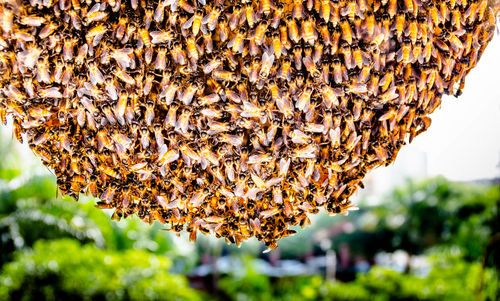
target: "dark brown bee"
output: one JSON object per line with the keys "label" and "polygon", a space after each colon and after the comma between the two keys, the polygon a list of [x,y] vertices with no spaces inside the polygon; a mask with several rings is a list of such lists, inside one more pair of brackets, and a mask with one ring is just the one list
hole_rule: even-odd
{"label": "dark brown bee", "polygon": [[155,5],[105,0],[102,5],[74,0],[46,3],[44,9],[27,2],[18,10],[7,4],[0,5],[0,123],[12,120],[14,136],[20,141],[27,140],[31,149],[56,174],[59,192],[78,198],[81,192],[100,198],[96,207],[114,209],[112,218],[119,220],[135,213],[145,222],[160,221],[176,233],[186,228],[193,241],[199,232],[226,238],[226,242],[238,244],[254,235],[271,249],[277,247],[276,240],[295,234],[290,226],[310,224],[308,214],[316,214],[321,206],[332,214],[345,214],[357,208],[348,201],[370,169],[394,162],[400,147],[429,128],[431,121],[428,115],[440,106],[442,94],[461,94],[467,75],[478,61],[491,38],[499,8],[487,0],[473,1],[352,0],[340,1],[247,1],[243,4],[222,1],[202,6],[186,0],[162,1]]}

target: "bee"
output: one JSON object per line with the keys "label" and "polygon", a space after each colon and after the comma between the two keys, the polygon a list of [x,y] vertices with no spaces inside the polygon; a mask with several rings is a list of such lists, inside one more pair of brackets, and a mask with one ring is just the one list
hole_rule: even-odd
{"label": "bee", "polygon": [[433,2],[429,2],[427,10],[429,11],[429,15],[432,21],[433,25],[437,27],[439,25],[440,21],[439,14],[438,10]]}
{"label": "bee", "polygon": [[316,65],[312,59],[308,56],[304,58],[303,57],[303,62],[306,69],[312,76],[312,77],[316,79],[320,77],[321,76],[321,72],[318,69]]}
{"label": "bee", "polygon": [[118,78],[125,83],[129,85],[134,86],[136,83],[135,79],[123,70],[120,68],[115,68],[114,71],[114,75]]}
{"label": "bee", "polygon": [[268,22],[265,20],[262,21],[258,23],[260,24],[258,25],[257,26],[254,33],[254,37],[256,44],[260,46],[263,43],[265,35],[267,31],[268,26]]}
{"label": "bee", "polygon": [[343,18],[340,19],[340,27],[342,31],[342,39],[348,43],[349,45],[352,44],[353,40],[353,33],[349,23],[347,19],[343,17]]}
{"label": "bee", "polygon": [[245,35],[246,33],[244,28],[242,26],[235,35],[229,42],[227,45],[232,51],[236,53],[240,53],[243,52]]}
{"label": "bee", "polygon": [[153,87],[153,85],[155,80],[155,76],[152,72],[148,72],[144,81],[143,91],[143,95],[145,96],[149,96]]}
{"label": "bee", "polygon": [[292,7],[292,14],[291,16],[295,19],[303,19],[305,16],[305,9],[303,3],[303,1],[297,0],[293,0]]}
{"label": "bee", "polygon": [[233,10],[230,16],[229,15],[228,24],[229,26],[231,31],[233,31],[237,26],[241,24],[240,21],[241,20],[244,13],[243,9],[240,3],[236,3],[233,8]]}
{"label": "bee", "polygon": [[259,76],[259,78],[264,79],[268,77],[271,70],[271,68],[274,62],[274,54],[269,54],[266,52],[264,52],[262,56],[260,67]]}
{"label": "bee", "polygon": [[442,38],[443,38],[449,42],[453,50],[453,51],[458,52],[464,48],[463,44],[459,38],[453,33],[450,33],[446,31],[443,31],[442,34]]}
{"label": "bee", "polygon": [[247,2],[245,5],[244,11],[244,15],[246,18],[249,28],[253,28],[256,22],[256,18],[254,8],[252,3],[251,2]]}
{"label": "bee", "polygon": [[391,67],[391,69],[387,70],[385,74],[380,81],[379,85],[381,86],[381,91],[384,92],[387,90],[393,81],[394,77],[394,71]]}
{"label": "bee", "polygon": [[273,17],[272,15],[270,26],[275,29],[278,28],[278,27],[280,23],[281,22],[285,7],[283,3],[279,2],[279,3],[274,6],[276,6],[273,13]]}
{"label": "bee", "polygon": [[347,0],[346,6],[341,10],[341,14],[343,17],[347,16],[351,22],[352,20],[353,22],[357,9],[357,4],[355,0]]}
{"label": "bee", "polygon": [[345,67],[348,69],[353,69],[355,66],[354,57],[353,59],[352,51],[351,47],[347,44],[344,44],[341,49],[341,53],[343,54],[344,58]]}
{"label": "bee", "polygon": [[36,80],[41,83],[44,83],[49,84],[51,81],[51,76],[48,68],[49,66],[48,61],[47,63],[47,58],[41,58],[41,57],[37,60],[36,67]]}
{"label": "bee", "polygon": [[304,41],[305,42],[311,44],[309,45],[314,45],[314,44],[318,37],[318,35],[315,28],[314,29],[314,24],[312,18],[310,17],[308,18],[302,22],[301,32],[301,36]]}
{"label": "bee", "polygon": [[198,46],[195,40],[194,36],[191,36],[186,38],[186,44],[188,56],[192,59],[193,63],[195,63],[199,60]]}
{"label": "bee", "polygon": [[[127,123],[132,124],[133,120],[134,120],[135,116],[140,114],[140,108],[137,94],[133,94],[129,96],[130,100],[130,105],[127,106],[125,110],[125,115]],[[121,96],[125,98],[125,95]],[[122,101],[125,99],[121,99]]]}
{"label": "bee", "polygon": [[[288,31],[288,35],[287,35],[294,43],[298,43],[300,40],[300,35],[298,26],[296,22],[295,21],[294,17],[291,16],[293,15],[287,15],[285,19],[286,24]],[[283,42],[283,33],[282,35],[282,44]]]}
{"label": "bee", "polygon": [[200,7],[198,10],[197,8],[193,16],[189,19],[182,25],[182,29],[187,29],[191,28],[192,30],[192,35],[196,37],[199,33],[201,28],[204,11]]}
{"label": "bee", "polygon": [[220,6],[216,6],[212,9],[211,9],[209,13],[203,17],[201,22],[203,25],[207,25],[208,29],[212,31],[216,28],[217,24],[217,20],[218,21],[222,11],[222,7]]}
{"label": "bee", "polygon": [[486,0],[481,0],[478,6],[477,16],[476,20],[479,21],[483,21],[484,19],[485,14],[488,6],[488,1]]}
{"label": "bee", "polygon": [[328,23],[330,19],[331,13],[331,7],[330,0],[321,0],[321,8],[319,16],[324,20],[324,22]]}
{"label": "bee", "polygon": [[357,44],[355,44],[351,46],[352,52],[352,56],[355,63],[358,68],[361,69],[365,63],[364,56],[360,48]]}
{"label": "bee", "polygon": [[409,35],[410,41],[414,44],[416,43],[418,36],[418,29],[417,20],[415,17],[411,16],[410,16],[408,20],[409,25],[408,26],[407,32]]}
{"label": "bee", "polygon": [[88,44],[92,44],[94,47],[98,45],[102,39],[109,29],[109,26],[106,24],[99,24],[89,29],[85,37],[87,39],[88,43]]}
{"label": "bee", "polygon": [[412,46],[411,42],[410,40],[405,38],[403,41],[402,46],[402,47],[398,52],[397,57],[397,61],[400,62],[406,63],[405,64],[410,62],[410,56],[412,52],[411,46]]}
{"label": "bee", "polygon": [[122,126],[125,125],[125,114],[127,106],[128,100],[128,96],[125,91],[122,91],[119,97],[113,112],[116,119]]}
{"label": "bee", "polygon": [[87,13],[83,18],[84,24],[85,26],[89,26],[94,22],[103,21],[107,19],[108,17],[108,12],[104,11],[97,10]]}
{"label": "bee", "polygon": [[88,64],[89,73],[89,77],[93,85],[103,84],[105,80],[104,81],[104,77],[101,71],[95,62],[94,63],[93,61]]}

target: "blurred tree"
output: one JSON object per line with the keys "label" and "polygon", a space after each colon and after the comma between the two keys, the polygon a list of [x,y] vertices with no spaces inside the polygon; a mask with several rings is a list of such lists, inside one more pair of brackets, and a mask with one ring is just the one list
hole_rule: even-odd
{"label": "blurred tree", "polygon": [[[431,247],[442,244],[456,246],[460,248],[465,259],[471,261],[480,261],[484,253],[486,245],[494,234],[500,232],[500,186],[480,184],[452,182],[440,177],[419,181],[409,181],[406,185],[397,188],[385,197],[383,202],[376,206],[361,205],[362,209],[356,214],[341,218],[350,222],[354,225],[350,231],[343,231],[331,236],[334,247],[347,242],[353,254],[360,254],[371,259],[377,253],[382,251],[391,252],[398,250],[404,250],[411,255],[422,254]],[[497,247],[489,257],[488,266],[495,265],[500,268],[500,254]],[[339,223],[343,222],[338,218]]]}
{"label": "blurred tree", "polygon": [[189,287],[185,277],[178,275],[170,275],[167,271],[171,264],[169,259],[138,250],[128,250],[120,252],[98,249],[91,245],[81,246],[77,241],[69,239],[62,240],[37,241],[32,249],[16,252],[15,260],[5,265],[0,275],[0,300],[154,300],[201,300],[199,294]]}
{"label": "blurred tree", "polygon": [[500,231],[500,187],[495,186],[451,182],[441,177],[419,182],[410,181],[406,186],[394,190],[389,197],[389,202],[370,209],[378,215],[378,231],[384,230],[392,232],[390,246],[393,250],[402,249],[411,254],[419,254],[430,247],[440,244],[458,245],[462,250],[466,260],[480,260],[491,236]]}

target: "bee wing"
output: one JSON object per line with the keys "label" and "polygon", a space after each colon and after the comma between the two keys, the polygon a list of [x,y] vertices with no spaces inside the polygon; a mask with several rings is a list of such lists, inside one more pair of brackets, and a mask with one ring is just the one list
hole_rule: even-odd
{"label": "bee wing", "polygon": [[234,182],[235,178],[235,173],[232,164],[226,164],[225,167],[225,173],[230,182]]}
{"label": "bee wing", "polygon": [[281,183],[283,179],[282,177],[276,177],[272,178],[266,181],[265,184],[266,188],[268,188],[276,185]]}
{"label": "bee wing", "polygon": [[261,216],[265,219],[266,219],[272,216],[277,214],[280,211],[276,208],[273,208],[263,211],[260,212]]}
{"label": "bee wing", "polygon": [[399,95],[397,92],[397,87],[394,86],[386,91],[386,92],[381,95],[380,94],[380,98],[384,100],[384,102],[386,102],[394,99],[399,97]]}
{"label": "bee wing", "polygon": [[208,149],[204,149],[201,153],[201,158],[206,160],[216,166],[219,166],[219,161],[217,157],[213,152]]}
{"label": "bee wing", "polygon": [[314,62],[310,56],[307,56],[302,59],[305,66],[308,70],[315,65]]}
{"label": "bee wing", "polygon": [[63,96],[64,95],[60,92],[58,87],[50,87],[52,88],[43,89],[39,91],[39,96],[43,98],[62,98]]}
{"label": "bee wing", "polygon": [[189,29],[192,25],[195,18],[195,16],[193,16],[185,22],[182,26],[182,29]]}
{"label": "bee wing", "polygon": [[115,134],[113,137],[114,142],[124,149],[128,149],[132,144],[132,140],[126,136],[122,134]]}
{"label": "bee wing", "polygon": [[93,85],[100,84],[104,83],[104,77],[102,73],[97,66],[94,69],[89,71],[90,79]]}
{"label": "bee wing", "polygon": [[226,137],[228,138],[227,141],[228,143],[236,147],[238,147],[242,145],[244,140],[243,136],[229,135]]}
{"label": "bee wing", "polygon": [[252,103],[247,101],[245,102],[243,102],[243,111],[241,112],[241,116],[244,117],[260,117],[260,114],[261,110],[256,106]]}
{"label": "bee wing", "polygon": [[261,231],[260,221],[259,218],[254,218],[256,219],[249,219],[250,223],[250,225],[255,232],[258,233]]}
{"label": "bee wing", "polygon": [[129,167],[129,171],[132,172],[134,172],[142,169],[146,166],[147,166],[148,163],[146,162],[141,162],[136,164],[135,164]]}
{"label": "bee wing", "polygon": [[212,16],[212,15],[216,13],[215,12],[213,9],[209,14],[205,15],[201,20],[201,24],[207,24]]}
{"label": "bee wing", "polygon": [[310,132],[319,133],[320,133],[324,132],[325,128],[323,124],[308,123],[306,127],[306,130]]}
{"label": "bee wing", "polygon": [[304,91],[303,91],[297,102],[296,107],[298,109],[301,111],[305,112],[308,111],[310,104],[310,99],[309,95],[306,95]]}
{"label": "bee wing", "polygon": [[367,66],[371,66],[373,61],[371,55],[368,53],[363,51],[362,54],[362,60],[364,65]]}
{"label": "bee wing", "polygon": [[292,142],[294,143],[301,144],[305,144],[309,141],[310,137],[311,136],[307,135],[301,131],[296,129],[294,131],[290,133],[290,137],[292,138]]}
{"label": "bee wing", "polygon": [[282,195],[282,191],[281,187],[277,187],[273,189],[273,199],[274,203],[279,204],[281,204],[283,201]]}
{"label": "bee wing", "polygon": [[122,48],[124,49],[115,50],[112,55],[112,56],[116,61],[122,69],[130,68],[132,61],[131,55],[133,54],[133,49],[131,48]]}
{"label": "bee wing", "polygon": [[158,160],[161,161],[162,159],[168,151],[168,146],[165,144],[161,146],[159,150]]}
{"label": "bee wing", "polygon": [[218,67],[217,64],[210,62],[209,62],[203,66],[203,71],[206,75],[207,74],[211,73],[214,69]]}
{"label": "bee wing", "polygon": [[101,151],[107,144],[106,138],[104,133],[99,133],[97,136],[97,142],[98,150],[100,150]]}
{"label": "bee wing", "polygon": [[282,158],[280,159],[279,170],[279,174],[281,177],[285,177],[287,173],[290,166],[291,160],[290,158],[286,159]]}
{"label": "bee wing", "polygon": [[[263,52],[262,61],[262,65],[270,66],[274,63],[275,55],[269,50]],[[269,54],[270,53],[272,54]]]}
{"label": "bee wing", "polygon": [[251,173],[251,177],[256,186],[261,189],[265,189],[267,188],[266,184],[260,177],[253,173]]}
{"label": "bee wing", "polygon": [[91,113],[97,112],[97,111],[96,107],[95,107],[90,99],[84,96],[85,97],[80,98],[80,101],[83,106]]}
{"label": "bee wing", "polygon": [[366,93],[368,91],[367,88],[366,84],[357,83],[355,84],[350,86],[350,88],[351,92],[358,93]]}
{"label": "bee wing", "polygon": [[206,196],[203,192],[199,191],[201,192],[196,193],[190,200],[189,202],[195,207],[199,207],[203,202]]}
{"label": "bee wing", "polygon": [[255,187],[248,189],[247,193],[243,196],[243,198],[252,199],[250,200],[255,200],[257,198],[257,194],[262,191],[262,189]]}

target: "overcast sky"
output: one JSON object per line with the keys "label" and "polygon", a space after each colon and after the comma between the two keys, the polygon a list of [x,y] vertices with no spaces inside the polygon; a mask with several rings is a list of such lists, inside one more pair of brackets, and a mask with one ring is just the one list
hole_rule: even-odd
{"label": "overcast sky", "polygon": [[[427,131],[416,138],[412,144],[415,149],[422,151],[427,154],[427,172],[429,176],[442,175],[452,180],[472,180],[499,177],[500,173],[499,165],[500,157],[500,38],[497,34],[487,47],[477,66],[470,72],[466,79],[465,88],[462,95],[458,98],[451,96],[445,96],[441,107],[432,114],[432,125]],[[409,156],[403,154],[404,148],[400,153],[405,161]]]}

